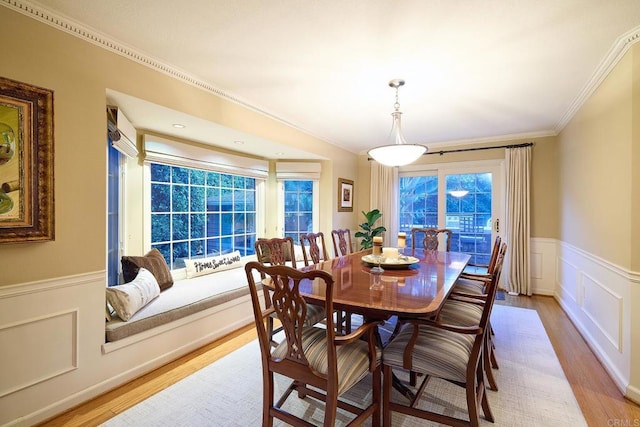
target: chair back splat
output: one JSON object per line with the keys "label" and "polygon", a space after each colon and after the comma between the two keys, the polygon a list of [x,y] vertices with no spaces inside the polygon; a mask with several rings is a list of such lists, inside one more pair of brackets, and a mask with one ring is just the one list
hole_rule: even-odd
{"label": "chair back splat", "polygon": [[[310,397],[325,403],[324,426],[335,426],[338,407],[354,414],[353,423],[358,425],[371,416],[373,425],[378,427],[380,422],[381,360],[381,350],[376,346],[375,331],[380,322],[367,322],[348,336],[336,335],[334,321],[330,315],[326,320],[326,327],[308,326],[307,316],[309,312],[304,294],[317,286],[325,290],[324,310],[330,313],[333,309],[333,292],[334,280],[330,273],[322,270],[301,271],[287,266],[266,266],[256,262],[249,262],[244,266],[250,291],[261,354],[263,377],[263,426],[272,426],[274,417],[292,425],[310,425],[302,418],[304,414],[294,414],[282,408],[287,398]],[[372,398],[358,406],[339,400],[341,395],[367,376],[371,372]],[[271,340],[267,333],[264,321],[274,314],[283,326],[284,340],[271,350]],[[291,384],[276,403],[274,379],[276,373],[291,379]],[[261,304],[258,285],[269,288],[270,302],[269,307],[264,309]]]}
{"label": "chair back splat", "polygon": [[323,232],[319,232],[317,233],[309,233],[300,236],[300,243],[302,248],[305,266],[318,263],[330,259],[330,257],[327,251]]}
{"label": "chair back splat", "polygon": [[448,253],[450,250],[452,235],[452,231],[449,229],[421,228],[412,228],[411,231],[412,249],[415,249],[420,236],[422,235],[422,246],[424,250],[431,251],[437,251],[439,248],[439,235],[445,235],[445,249]]}
{"label": "chair back splat", "polygon": [[272,238],[268,239],[262,238],[257,239],[254,246],[256,255],[259,262],[265,265],[284,265],[288,262],[291,262],[291,267],[296,268],[296,263],[294,249],[294,240],[290,237],[286,237],[282,238]]}
{"label": "chair back splat", "polygon": [[336,257],[344,256],[352,253],[352,246],[351,233],[350,229],[336,229],[331,232],[333,242],[334,252]]}

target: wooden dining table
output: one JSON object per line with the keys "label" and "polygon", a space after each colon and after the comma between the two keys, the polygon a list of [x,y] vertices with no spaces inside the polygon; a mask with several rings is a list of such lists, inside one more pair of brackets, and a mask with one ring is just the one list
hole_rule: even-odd
{"label": "wooden dining table", "polygon": [[[406,249],[406,256],[415,257],[417,262],[407,265],[381,263],[384,273],[371,273],[372,264],[363,261],[362,257],[371,253],[369,249],[301,268],[305,270],[319,269],[331,273],[334,279],[334,288],[333,297],[334,309],[363,315],[365,319],[376,320],[386,320],[395,315],[403,317],[429,317],[438,313],[451,291],[455,282],[470,260],[470,255],[456,252],[428,251],[421,249]],[[325,297],[325,289],[313,282],[301,283],[300,291],[308,303],[323,304]]]}

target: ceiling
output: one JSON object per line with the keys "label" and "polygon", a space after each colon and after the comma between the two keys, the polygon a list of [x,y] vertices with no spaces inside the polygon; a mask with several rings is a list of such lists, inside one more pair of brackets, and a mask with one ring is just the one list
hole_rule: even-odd
{"label": "ceiling", "polygon": [[[188,0],[179,4],[172,0],[42,0],[37,3],[50,12],[169,67],[233,99],[335,145],[359,154],[384,143],[390,129],[395,93],[387,82],[398,77],[407,81],[398,93],[406,141],[434,146],[453,145],[463,142],[532,138],[557,134],[623,53],[637,39],[640,28],[640,0],[349,0],[302,1],[298,0]],[[170,129],[171,111],[113,92],[114,99],[137,103],[136,108],[123,110],[135,126],[197,140],[210,137],[207,128],[216,124],[195,122],[180,130]],[[276,144],[265,157],[305,157],[308,153],[281,154],[294,149]],[[236,141],[252,137],[229,130],[224,138]],[[183,115],[175,120],[196,120]],[[249,150],[234,144],[237,151]],[[202,141],[217,144],[221,141]]]}

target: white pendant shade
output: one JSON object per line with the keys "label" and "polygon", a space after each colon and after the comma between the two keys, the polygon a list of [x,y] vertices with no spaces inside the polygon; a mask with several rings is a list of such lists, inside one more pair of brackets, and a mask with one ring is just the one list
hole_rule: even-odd
{"label": "white pendant shade", "polygon": [[391,131],[387,140],[387,144],[372,149],[368,151],[368,155],[376,161],[387,166],[401,166],[409,164],[415,161],[419,158],[427,151],[427,147],[419,144],[408,144],[403,137],[401,129],[401,113],[399,110],[398,95],[397,91],[400,86],[404,85],[404,81],[395,79],[388,84],[396,89],[396,96],[395,111],[391,114],[393,119]]}
{"label": "white pendant shade", "polygon": [[373,159],[382,164],[389,166],[402,166],[413,162],[423,155],[427,148],[421,145],[409,144],[399,144],[397,145],[389,145],[377,147],[369,151],[368,153]]}

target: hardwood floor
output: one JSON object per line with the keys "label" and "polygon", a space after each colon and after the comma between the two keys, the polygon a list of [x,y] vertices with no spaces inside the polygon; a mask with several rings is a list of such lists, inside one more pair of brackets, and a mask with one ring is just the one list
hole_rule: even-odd
{"label": "hardwood floor", "polygon": [[[527,297],[506,295],[505,299],[496,303],[537,310],[566,375],[589,426],[640,426],[640,406],[624,398],[593,353],[559,305],[552,297],[540,296]],[[247,343],[255,338],[254,326],[250,325],[217,341],[199,349],[146,375],[94,399],[42,424],[44,426],[97,426],[121,412],[169,386]]]}

